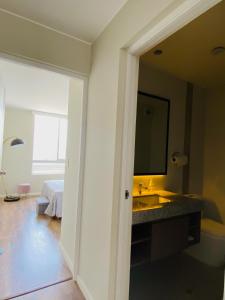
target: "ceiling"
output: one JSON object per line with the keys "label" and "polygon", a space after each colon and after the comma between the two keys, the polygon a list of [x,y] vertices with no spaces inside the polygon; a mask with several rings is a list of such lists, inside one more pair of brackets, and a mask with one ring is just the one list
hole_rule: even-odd
{"label": "ceiling", "polygon": [[[204,88],[208,88],[220,86],[225,84],[225,52],[213,56],[211,52],[214,47],[221,46],[225,47],[225,0],[223,1],[181,29],[141,57],[142,61],[150,65],[174,75],[175,76],[182,79],[196,84]],[[157,48],[164,52],[160,55],[155,55],[154,52]]]}
{"label": "ceiling", "polygon": [[15,63],[4,59],[0,59],[0,81],[5,89],[5,100],[6,106],[17,107],[17,108],[40,111],[61,114],[67,114],[68,104],[69,77],[49,71],[30,66],[27,66],[19,63]]}
{"label": "ceiling", "polygon": [[128,0],[37,0],[0,0],[0,8],[29,19],[57,30],[88,42],[92,42],[95,40],[121,8]]}

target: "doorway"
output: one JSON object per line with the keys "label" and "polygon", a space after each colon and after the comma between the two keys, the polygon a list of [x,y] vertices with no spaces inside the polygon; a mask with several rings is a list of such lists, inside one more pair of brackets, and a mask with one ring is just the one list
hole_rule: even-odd
{"label": "doorway", "polygon": [[[83,162],[85,150],[86,114],[86,105],[87,99],[86,95],[87,83],[87,78],[81,76],[73,73],[60,70],[56,68],[22,59],[18,59],[14,57],[2,55],[3,59],[11,62],[15,62],[18,66],[22,66],[32,68],[48,73],[52,73],[67,79],[68,85],[68,92],[69,104],[67,150],[65,162],[65,188],[63,193],[62,216],[62,221],[56,220],[52,217],[48,217],[49,222],[46,221],[45,215],[41,215],[36,219],[36,201],[30,200],[30,196],[40,196],[30,194],[21,196],[27,196],[27,198],[14,203],[16,208],[16,213],[22,209],[22,205],[28,200],[26,204],[29,202],[34,220],[30,219],[33,225],[38,219],[38,224],[40,231],[46,226],[46,233],[48,230],[49,240],[56,238],[57,253],[60,253],[62,260],[66,259],[66,263],[61,265],[61,271],[66,270],[67,276],[58,280],[52,281],[44,280],[44,274],[41,280],[41,286],[38,281],[38,269],[36,275],[30,271],[29,283],[33,277],[34,281],[30,286],[22,283],[22,277],[20,277],[21,282],[14,275],[13,279],[8,278],[8,281],[15,281],[19,283],[20,288],[13,294],[7,294],[7,297],[16,296],[36,289],[41,288],[45,285],[54,284],[61,280],[76,279],[76,276],[79,264],[79,253],[80,223],[82,198],[83,178]],[[47,121],[59,124],[63,123],[59,131],[64,128],[64,121],[59,118],[60,114],[54,115],[42,115],[52,119]],[[9,243],[6,248],[3,244],[0,258],[4,259],[6,255],[13,245]],[[33,266],[32,260],[26,261],[31,253],[24,258],[31,271]],[[10,214],[13,203],[8,203],[7,214]],[[19,242],[21,250],[25,247],[22,237]],[[43,264],[47,258],[43,253],[43,257],[39,258]],[[10,258],[10,262],[7,258],[7,264],[13,265],[14,260]],[[30,125],[24,127],[31,131],[34,128],[29,128]],[[27,140],[27,144],[33,143],[33,141]],[[45,234],[43,230],[43,243],[45,239]],[[61,228],[61,236],[59,240],[60,226]],[[51,257],[57,260],[57,255]],[[40,174],[34,174],[40,178]],[[9,112],[8,117],[12,116]],[[2,292],[1,296],[5,296]],[[8,226],[9,230],[12,227]],[[18,262],[20,265],[22,262]]]}

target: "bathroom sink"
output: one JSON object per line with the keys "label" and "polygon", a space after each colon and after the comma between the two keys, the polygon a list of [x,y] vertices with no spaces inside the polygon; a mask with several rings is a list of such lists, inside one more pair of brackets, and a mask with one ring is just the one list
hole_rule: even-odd
{"label": "bathroom sink", "polygon": [[147,210],[151,209],[162,208],[165,204],[170,203],[173,201],[173,200],[166,198],[160,196],[156,194],[153,195],[143,196],[134,197],[133,200],[133,211]]}

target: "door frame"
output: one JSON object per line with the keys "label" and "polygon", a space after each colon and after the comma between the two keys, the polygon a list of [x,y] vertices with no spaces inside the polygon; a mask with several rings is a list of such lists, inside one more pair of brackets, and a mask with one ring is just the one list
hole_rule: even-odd
{"label": "door frame", "polygon": [[74,256],[74,263],[72,263],[67,254],[62,246],[60,240],[59,242],[64,258],[73,275],[73,279],[77,282],[78,271],[79,273],[80,252],[81,230],[81,224],[82,208],[83,196],[84,176],[86,145],[87,104],[88,104],[88,82],[89,78],[88,75],[77,72],[58,66],[50,64],[37,60],[25,57],[8,54],[9,53],[0,52],[0,58],[20,64],[25,65],[31,66],[45,70],[68,76],[72,79],[77,79],[83,81],[83,94],[82,119],[80,131],[81,131],[81,139],[79,143],[80,147],[79,151],[80,155],[79,166],[77,166],[79,173],[79,181],[77,195],[78,200],[76,214],[78,216],[76,222],[76,234],[74,238],[75,251]]}
{"label": "door frame", "polygon": [[[131,240],[132,214],[132,195],[133,181],[134,159],[136,114],[139,66],[139,57],[202,14],[223,0],[184,0],[162,19],[154,25],[146,32],[137,38],[133,43],[121,50],[120,69],[119,81],[125,82],[122,88],[119,84],[119,100],[118,115],[120,122],[116,130],[123,133],[117,135],[117,146],[120,150],[118,160],[121,165],[118,172],[115,176],[119,182],[116,182],[114,192],[114,202],[118,201],[117,210],[117,234],[115,243],[116,245],[116,253],[111,259],[111,266],[116,265],[115,270],[115,276],[112,275],[111,283],[113,287],[110,293],[110,299],[123,300],[129,298],[130,262]],[[129,195],[128,199],[125,198],[125,191],[129,191]]]}

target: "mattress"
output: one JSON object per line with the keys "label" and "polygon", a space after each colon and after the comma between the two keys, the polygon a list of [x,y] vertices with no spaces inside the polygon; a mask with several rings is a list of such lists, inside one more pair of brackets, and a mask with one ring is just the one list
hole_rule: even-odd
{"label": "mattress", "polygon": [[55,217],[61,218],[62,216],[62,206],[64,187],[64,180],[48,180],[44,182],[42,190],[41,195],[47,199],[48,199],[49,203],[49,204],[45,212],[45,214],[46,214],[52,217],[57,216]]}

